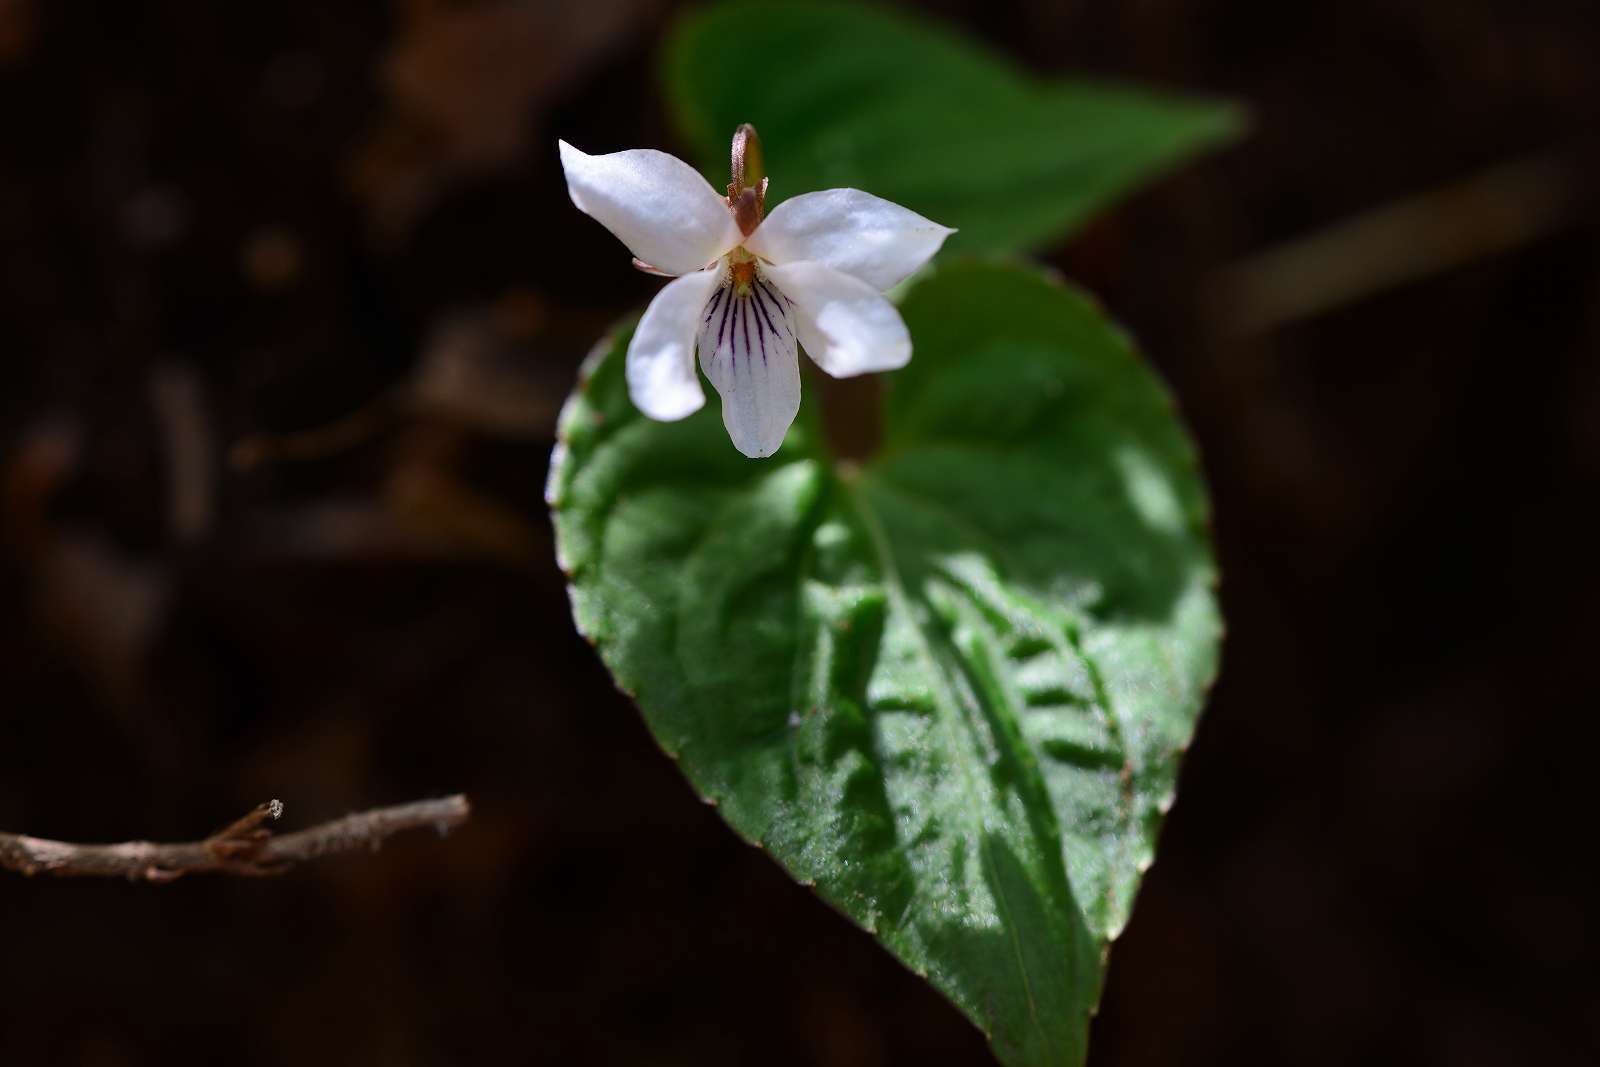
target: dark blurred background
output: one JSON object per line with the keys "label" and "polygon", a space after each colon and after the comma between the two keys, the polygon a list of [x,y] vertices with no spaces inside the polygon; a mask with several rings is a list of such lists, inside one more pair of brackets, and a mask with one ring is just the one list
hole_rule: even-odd
{"label": "dark blurred background", "polygon": [[[279,2],[0,0],[0,721],[0,828],[74,840],[193,839],[273,796],[296,827],[359,808],[461,790],[477,805],[472,825],[443,842],[423,834],[265,882],[194,878],[161,889],[0,877],[0,1064],[41,1064],[982,1064],[983,1038],[933,992],[729,831],[693,795],[571,626],[540,497],[555,412],[589,343],[656,286],[566,200],[553,145],[559,135],[593,151],[673,144],[653,80],[654,48],[678,5],[652,0]],[[1061,3],[942,0],[925,7],[1039,72],[1082,72],[1240,98],[1254,111],[1250,138],[1144,191],[1047,258],[1101,295],[1172,384],[1202,448],[1214,493],[1229,631],[1224,669],[1131,925],[1113,953],[1093,1064],[1582,1064],[1600,1061],[1594,810],[1597,519],[1580,506],[1600,484],[1600,259],[1595,240],[1600,23],[1589,0]]]}

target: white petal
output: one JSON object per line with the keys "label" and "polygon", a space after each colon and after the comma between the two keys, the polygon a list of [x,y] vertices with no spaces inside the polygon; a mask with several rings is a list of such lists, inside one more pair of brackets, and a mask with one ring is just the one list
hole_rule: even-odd
{"label": "white petal", "polygon": [[778,205],[744,244],[749,251],[775,264],[812,260],[856,277],[882,292],[916,271],[935,254],[953,230],[933,222],[897,204],[855,189],[833,189],[796,196]]}
{"label": "white petal", "polygon": [[689,273],[668,283],[651,302],[640,321],[627,350],[625,369],[630,398],[647,417],[670,422],[686,417],[704,405],[704,396],[694,365],[694,343],[707,302],[723,276],[719,269]]}
{"label": "white petal", "polygon": [[799,409],[800,385],[796,335],[791,309],[781,293],[759,278],[743,297],[730,283],[713,295],[704,315],[699,341],[700,363],[722,398],[723,421],[736,448],[748,457],[759,458],[776,453]]}
{"label": "white petal", "polygon": [[800,262],[763,268],[763,277],[775,285],[793,303],[799,338],[809,357],[831,376],[842,377],[902,368],[911,358],[911,341],[906,327],[896,308],[868,283],[820,263]]}
{"label": "white petal", "polygon": [[690,165],[663,152],[642,149],[590,156],[561,140],[558,145],[572,203],[606,227],[628,247],[636,257],[674,276],[701,269],[739,243],[742,236],[724,199]]}

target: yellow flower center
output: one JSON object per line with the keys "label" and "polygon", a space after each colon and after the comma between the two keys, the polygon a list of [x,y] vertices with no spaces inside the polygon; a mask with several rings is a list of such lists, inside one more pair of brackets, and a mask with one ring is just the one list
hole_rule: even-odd
{"label": "yellow flower center", "polygon": [[741,247],[733,250],[729,257],[731,281],[735,295],[739,297],[749,297],[757,275],[757,259]]}

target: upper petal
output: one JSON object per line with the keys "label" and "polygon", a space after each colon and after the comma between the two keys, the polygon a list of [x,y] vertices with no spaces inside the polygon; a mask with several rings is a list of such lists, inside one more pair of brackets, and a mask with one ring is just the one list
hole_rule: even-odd
{"label": "upper petal", "polygon": [[674,276],[700,269],[739,243],[742,236],[726,203],[697,171],[681,160],[660,151],[642,149],[590,156],[561,140],[559,149],[572,203],[610,230],[640,259]]}
{"label": "upper petal", "polygon": [[933,222],[897,204],[855,189],[833,189],[796,196],[777,206],[744,244],[748,250],[777,265],[801,260],[819,262],[860,279],[882,292],[910,275],[934,255],[953,230]]}
{"label": "upper petal", "polygon": [[704,316],[698,345],[702,368],[721,396],[723,421],[736,448],[751,459],[769,456],[779,449],[799,409],[801,390],[796,337],[791,308],[781,294],[763,280],[757,278],[742,296],[734,285],[727,285],[714,294]]}
{"label": "upper petal", "polygon": [[903,367],[911,358],[911,341],[906,327],[896,308],[868,283],[815,261],[763,267],[763,273],[794,305],[799,341],[813,361],[832,377],[843,377]]}
{"label": "upper petal", "polygon": [[694,365],[694,344],[708,300],[723,276],[719,269],[689,273],[670,282],[654,297],[636,328],[626,354],[625,372],[631,400],[646,415],[657,420],[672,421],[686,417],[704,405],[704,395]]}

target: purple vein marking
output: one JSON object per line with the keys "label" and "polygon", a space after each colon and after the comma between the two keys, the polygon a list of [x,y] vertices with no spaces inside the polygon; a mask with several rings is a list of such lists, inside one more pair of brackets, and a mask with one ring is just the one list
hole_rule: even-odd
{"label": "purple vein marking", "polygon": [[761,282],[758,280],[752,284],[752,294],[756,299],[755,301],[758,307],[764,306],[761,297],[762,293]]}
{"label": "purple vein marking", "polygon": [[730,311],[734,301],[731,297],[724,302],[722,316],[719,326],[717,342],[715,347],[716,353],[720,355],[724,339],[726,337]]}
{"label": "purple vein marking", "polygon": [[741,302],[741,319],[744,331],[745,350],[747,355],[751,352],[749,341],[749,310],[748,306],[749,300],[747,298]]}
{"label": "purple vein marking", "polygon": [[[782,314],[782,306],[779,302],[778,296],[774,295],[772,290],[764,283],[758,282],[758,286],[768,298],[772,300],[774,307],[779,310],[779,317],[783,319],[792,339],[795,335],[793,324],[789,317]],[[779,296],[791,308],[795,305],[780,291]]]}
{"label": "purple vein marking", "polygon": [[761,348],[764,365],[766,361],[765,344],[765,332],[773,332],[775,339],[780,339],[779,333],[773,326],[767,310],[758,295],[755,305],[760,321],[765,326],[763,330],[758,331],[761,339]]}
{"label": "purple vein marking", "polygon": [[[767,311],[762,288],[758,285],[755,290],[757,297],[756,305],[761,314],[762,318],[767,324],[768,329],[772,329],[771,320]],[[776,335],[776,329],[772,330]]]}
{"label": "purple vein marking", "polygon": [[717,308],[718,304],[726,291],[726,287],[722,287],[718,289],[709,303],[706,315],[702,325],[709,323]]}

